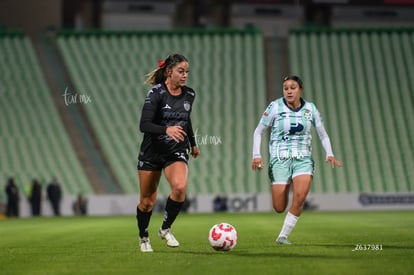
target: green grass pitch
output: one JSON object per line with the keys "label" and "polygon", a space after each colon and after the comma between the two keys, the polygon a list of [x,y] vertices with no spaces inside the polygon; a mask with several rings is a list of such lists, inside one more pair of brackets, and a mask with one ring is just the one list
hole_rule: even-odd
{"label": "green grass pitch", "polygon": [[[161,214],[153,214],[150,227],[150,236],[154,253],[141,253],[138,246],[135,216],[103,217],[52,217],[0,220],[0,274],[194,274],[198,275],[207,274],[347,274],[414,274],[414,216],[412,211],[373,211],[371,212],[304,212],[289,239],[295,244],[288,246],[275,245],[274,241],[282,225],[284,214],[266,213],[180,214],[172,228],[180,244],[180,248],[169,248],[156,234],[162,219]],[[230,223],[238,230],[239,241],[234,250],[229,252],[215,252],[208,244],[207,236],[211,225],[222,221]]]}

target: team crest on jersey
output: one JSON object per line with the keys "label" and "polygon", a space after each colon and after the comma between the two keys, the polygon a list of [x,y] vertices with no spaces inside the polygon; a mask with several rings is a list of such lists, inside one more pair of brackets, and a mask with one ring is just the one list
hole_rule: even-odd
{"label": "team crest on jersey", "polygon": [[304,119],[309,121],[312,120],[312,114],[310,110],[309,109],[305,109],[304,112]]}
{"label": "team crest on jersey", "polygon": [[191,105],[190,102],[186,101],[184,103],[184,108],[187,112],[188,111],[191,109]]}

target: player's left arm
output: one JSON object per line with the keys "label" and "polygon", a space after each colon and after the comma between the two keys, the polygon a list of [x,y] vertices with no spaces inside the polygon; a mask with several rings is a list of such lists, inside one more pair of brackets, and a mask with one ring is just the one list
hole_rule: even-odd
{"label": "player's left arm", "polygon": [[326,153],[326,163],[330,162],[331,163],[331,167],[334,168],[335,166],[342,167],[343,163],[335,158],[333,152],[329,136],[326,131],[325,127],[324,127],[322,118],[319,112],[315,106],[314,111],[314,125],[316,129],[319,138]]}

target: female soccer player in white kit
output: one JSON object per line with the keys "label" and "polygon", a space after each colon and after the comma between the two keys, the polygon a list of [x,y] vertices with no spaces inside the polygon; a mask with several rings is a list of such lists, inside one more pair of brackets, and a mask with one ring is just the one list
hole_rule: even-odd
{"label": "female soccer player in white kit", "polygon": [[326,161],[331,163],[332,169],[336,165],[340,167],[343,163],[334,158],[329,137],[325,129],[319,112],[313,103],[304,100],[301,96],[303,92],[302,81],[298,76],[288,76],[283,79],[283,97],[270,103],[263,114],[259,123],[254,132],[252,167],[254,171],[262,169],[264,164],[260,153],[261,141],[261,136],[266,129],[270,127],[271,131],[269,146],[270,159],[269,164],[269,176],[272,185],[271,190],[273,207],[278,214],[284,212],[288,204],[290,185],[293,184],[293,193],[292,204],[285,218],[283,226],[276,240],[276,244],[291,244],[288,238],[302,212],[306,198],[310,189],[314,168],[314,162],[311,153],[311,126],[315,127],[322,144],[326,152]]}

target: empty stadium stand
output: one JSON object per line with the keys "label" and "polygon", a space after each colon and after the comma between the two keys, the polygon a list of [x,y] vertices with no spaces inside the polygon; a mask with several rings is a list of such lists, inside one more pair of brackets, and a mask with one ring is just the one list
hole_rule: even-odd
{"label": "empty stadium stand", "polygon": [[[125,193],[138,193],[138,185],[136,171],[137,155],[142,136],[138,127],[142,104],[149,87],[144,85],[145,75],[157,66],[157,61],[174,52],[183,53],[190,61],[190,73],[188,85],[194,88],[197,93],[194,110],[192,114],[193,125],[201,151],[200,159],[190,160],[189,193],[246,193],[267,192],[268,182],[266,173],[253,173],[250,168],[252,139],[253,131],[266,105],[266,90],[264,45],[262,33],[253,29],[237,31],[226,30],[174,31],[166,31],[82,32],[63,32],[58,36],[57,43],[74,85],[76,93],[89,95],[93,103],[84,106],[85,110],[108,161]],[[168,194],[170,188],[164,179],[159,188],[160,194]],[[266,140],[262,150],[266,152]]]}
{"label": "empty stadium stand", "polygon": [[[138,127],[142,105],[149,87],[144,84],[145,76],[157,66],[157,61],[174,52],[183,53],[190,61],[190,75],[187,84],[197,92],[192,118],[202,156],[190,161],[188,194],[260,193],[269,192],[267,172],[253,173],[250,168],[252,136],[262,112],[267,105],[264,39],[263,33],[254,29],[240,30],[132,31],[61,31],[55,41],[71,81],[69,86],[78,103],[82,100],[88,100],[88,104],[77,104],[82,109],[107,164],[123,194],[137,194],[139,189],[136,172],[137,156],[142,136]],[[290,73],[300,75],[304,82],[304,98],[315,103],[324,118],[336,157],[344,162],[344,168],[332,170],[325,162],[325,153],[315,133],[313,144],[316,171],[311,191],[315,193],[393,193],[414,191],[412,164],[414,160],[414,130],[409,126],[414,125],[413,97],[414,28],[348,28],[328,29],[303,28],[290,30],[288,41]],[[0,38],[0,180],[5,183],[8,177],[14,176],[22,192],[34,177],[45,183],[55,176],[61,181],[65,194],[96,193],[77,155],[70,136],[59,111],[33,46],[29,39],[19,32],[2,32]],[[159,188],[160,195],[167,195],[170,189],[163,178]],[[262,152],[267,160],[267,138],[263,139]],[[3,187],[0,191],[0,200],[5,198]]]}
{"label": "empty stadium stand", "polygon": [[303,96],[317,105],[325,120],[325,125],[330,136],[334,151],[339,159],[344,161],[344,168],[333,170],[324,164],[325,154],[316,135],[314,139],[314,154],[317,165],[312,191],[325,193],[344,192],[414,192],[412,180],[414,176],[412,165],[414,158],[414,147],[412,141],[414,137],[414,112],[412,107],[414,103],[413,91],[414,87],[413,71],[414,57],[414,28],[354,29],[347,29],[298,29],[290,31],[289,42],[291,72],[303,77],[305,91]]}
{"label": "empty stadium stand", "polygon": [[[38,179],[44,184],[48,183],[54,176],[61,182],[64,194],[75,194],[79,192],[89,194],[94,192],[74,151],[70,140],[52,98],[33,46],[30,40],[20,32],[0,32],[0,126],[0,181],[6,183],[8,177],[13,177],[23,193],[34,177]],[[0,192],[0,197],[5,195],[3,187]]]}

